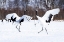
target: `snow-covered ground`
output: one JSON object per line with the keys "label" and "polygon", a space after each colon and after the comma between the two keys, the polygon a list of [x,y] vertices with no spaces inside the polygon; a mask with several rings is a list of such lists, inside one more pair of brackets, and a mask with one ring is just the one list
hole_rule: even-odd
{"label": "snow-covered ground", "polygon": [[[42,27],[39,22],[39,21],[37,20],[33,21],[35,20],[27,21],[22,22],[22,23],[20,27],[21,29],[20,28],[21,32],[18,31],[16,27],[16,25],[19,23],[13,23],[12,25],[12,22],[6,22],[8,21],[1,22],[1,19],[0,22],[0,42],[64,42],[64,21],[60,22],[61,21],[51,21],[51,23],[47,26],[46,27],[48,33],[48,35],[44,29],[42,32],[38,33],[42,28]],[[36,22],[36,26],[35,24]]]}
{"label": "snow-covered ground", "polygon": [[[43,21],[45,22],[45,21],[39,18],[40,20],[42,20],[42,21],[39,21],[39,20],[31,20],[32,19],[32,17],[26,15],[24,15],[22,17],[18,18],[19,16],[17,17],[17,14],[16,13],[14,13],[12,15],[10,14],[6,16],[6,19],[11,19],[11,16],[13,16],[14,18],[17,17],[17,19],[16,20],[18,20],[18,21],[21,20],[22,18],[24,18],[24,21],[23,22],[21,22],[21,25],[16,21],[13,23],[13,22],[8,22],[9,21],[3,20],[3,22],[0,20],[0,42],[64,42],[64,21],[52,21],[49,23],[49,25],[45,25],[46,28],[46,31],[44,27]],[[54,13],[55,11],[54,10],[56,10],[56,9],[50,10],[45,13],[46,16],[43,16],[48,18],[47,15],[49,15],[51,11],[51,15],[52,13],[57,14],[57,13]],[[18,29],[20,25],[20,30],[21,32],[18,31]],[[38,33],[40,31],[42,30],[42,27],[43,27],[43,31],[42,32]],[[30,21],[25,21],[29,19]],[[16,28],[17,25],[17,28]],[[48,14],[46,15],[46,14]],[[58,9],[57,9],[58,10]],[[58,11],[59,12],[59,11]],[[42,25],[43,24],[43,25]]]}

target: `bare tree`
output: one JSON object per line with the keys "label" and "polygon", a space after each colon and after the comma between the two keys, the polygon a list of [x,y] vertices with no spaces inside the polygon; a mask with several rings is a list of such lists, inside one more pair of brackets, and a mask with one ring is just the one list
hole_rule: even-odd
{"label": "bare tree", "polygon": [[3,8],[7,8],[8,6],[8,0],[0,0],[0,8],[2,9]]}
{"label": "bare tree", "polygon": [[51,10],[54,6],[54,0],[45,0],[46,4],[46,6],[50,8]]}
{"label": "bare tree", "polygon": [[29,2],[29,0],[22,0],[22,5],[24,10],[24,14],[26,14],[27,9],[27,5]]}

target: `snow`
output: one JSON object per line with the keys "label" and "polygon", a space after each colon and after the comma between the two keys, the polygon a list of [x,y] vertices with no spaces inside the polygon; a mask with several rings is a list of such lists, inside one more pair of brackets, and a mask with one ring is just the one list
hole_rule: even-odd
{"label": "snow", "polygon": [[[42,27],[42,26],[39,20],[35,20],[25,21],[27,20],[26,16],[27,17],[29,18],[27,19],[31,19],[31,17],[26,15],[22,15],[24,16],[20,17],[21,20],[21,18],[25,18],[25,19],[24,23],[23,21],[20,26],[20,31],[21,31],[20,33],[16,27],[18,24],[17,22],[12,23],[14,22],[7,22],[4,18],[4,20],[2,23],[0,19],[0,42],[64,42],[64,21],[58,22],[60,21],[51,21],[49,25],[46,26],[46,27],[48,34],[47,34],[45,29],[43,27],[43,31],[39,33],[37,32],[41,31]],[[10,14],[9,16],[11,16]],[[14,16],[15,16],[15,15],[14,14]],[[8,16],[8,18],[9,18],[9,17]],[[40,19],[41,19],[41,18],[40,17]],[[35,22],[34,23],[34,21],[35,21]],[[36,24],[36,25],[35,26],[35,24]]]}
{"label": "snow", "polygon": [[21,28],[21,32],[18,32],[18,31],[15,26],[16,26],[15,23],[13,25],[11,21],[11,23],[6,21],[2,22],[1,21],[0,19],[0,42],[6,42],[4,41],[9,42],[64,42],[64,27],[63,29],[64,25],[64,21],[60,22],[56,21],[52,21],[50,24],[50,25],[47,26],[48,35],[44,29],[41,33],[37,33],[41,30],[42,26],[41,27],[40,23],[37,23],[40,21],[36,20],[35,24],[36,22],[36,27],[34,24],[34,20],[32,20],[29,22],[26,21],[22,23]]}

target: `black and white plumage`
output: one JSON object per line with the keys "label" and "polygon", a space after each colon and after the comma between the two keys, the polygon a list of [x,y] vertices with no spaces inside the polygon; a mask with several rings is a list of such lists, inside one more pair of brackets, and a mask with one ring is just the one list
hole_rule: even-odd
{"label": "black and white plumage", "polygon": [[[27,15],[23,15],[23,16],[19,18],[20,19],[15,22],[19,22],[17,23],[21,24],[16,26],[16,28],[17,28],[20,33],[21,31],[20,30],[20,26],[21,26],[22,22],[27,21],[29,21],[33,18]],[[17,27],[19,26],[19,28]]]}
{"label": "black and white plumage", "polygon": [[15,27],[17,28],[19,32],[21,32],[20,29],[21,23],[24,22],[24,18],[22,18],[21,20],[20,18],[20,21],[17,22],[20,24],[18,29],[18,25]]}
{"label": "black and white plumage", "polygon": [[47,22],[50,23],[51,19],[53,16],[51,13],[48,18],[50,19],[46,20],[46,24]]}
{"label": "black and white plumage", "polygon": [[47,26],[50,22],[52,17],[60,12],[60,9],[58,8],[54,9],[53,9],[46,12],[43,17],[41,17],[37,16],[38,20],[39,20],[43,27],[44,28],[46,28],[46,24]]}
{"label": "black and white plumage", "polygon": [[[7,21],[10,21],[10,22],[12,21],[14,23],[14,22],[20,23],[18,25],[16,25],[16,28],[20,31],[20,27],[22,22],[24,22],[24,21],[30,21],[32,18],[31,16],[28,16],[28,15],[23,15],[22,17],[20,17],[16,13],[11,13],[6,15],[6,18],[5,18]],[[19,25],[19,28],[18,28],[18,25]],[[20,24],[20,25],[19,25]]]}
{"label": "black and white plumage", "polygon": [[15,22],[17,17],[13,18],[13,17],[12,15],[11,19],[13,22],[14,23]]}
{"label": "black and white plumage", "polygon": [[24,18],[22,18],[19,22],[21,26],[21,22],[24,22]]}
{"label": "black and white plumage", "polygon": [[15,13],[9,13],[11,14],[7,14],[5,20],[6,18],[6,20],[11,22],[11,20],[14,21],[16,21],[20,19],[20,17]]}
{"label": "black and white plumage", "polygon": [[23,22],[24,20],[24,18],[20,20],[19,23]]}

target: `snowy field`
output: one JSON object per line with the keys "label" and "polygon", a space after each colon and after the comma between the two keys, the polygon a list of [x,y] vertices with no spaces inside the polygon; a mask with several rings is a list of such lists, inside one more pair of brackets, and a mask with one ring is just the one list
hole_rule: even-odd
{"label": "snowy field", "polygon": [[[7,20],[11,19],[12,20],[14,21],[14,23],[13,22],[9,22],[4,20],[3,22],[0,20],[0,42],[64,42],[64,21],[53,21],[51,20],[52,16],[53,16],[57,14],[60,12],[60,9],[58,8],[57,9],[53,9],[46,12],[45,15],[42,17],[37,16],[38,20],[31,20],[32,19],[32,17],[26,15],[23,15],[22,17],[19,17],[16,13],[11,13],[11,14],[9,14],[6,17]],[[41,31],[43,26],[43,31]],[[47,22],[49,22],[49,24]],[[38,32],[40,32],[39,34]],[[20,30],[20,33],[19,30]],[[48,21],[46,22],[46,21]],[[21,26],[19,27],[19,26]],[[20,25],[21,24],[21,25]],[[20,29],[19,29],[20,28]],[[41,32],[40,31],[41,31]]]}
{"label": "snowy field", "polygon": [[[36,20],[35,21],[33,20],[29,21],[31,22],[27,21],[22,22],[22,23],[20,27],[21,32],[20,33],[16,27],[16,25],[19,23],[13,23],[12,25],[12,22],[6,22],[8,21],[1,22],[1,19],[0,22],[0,42],[64,42],[64,21],[59,22],[61,21],[51,21],[51,23],[47,26],[46,27],[48,33],[48,35],[44,29],[42,32],[38,33],[42,28],[42,27],[39,22],[40,21]],[[36,22],[36,26],[35,24]]]}

